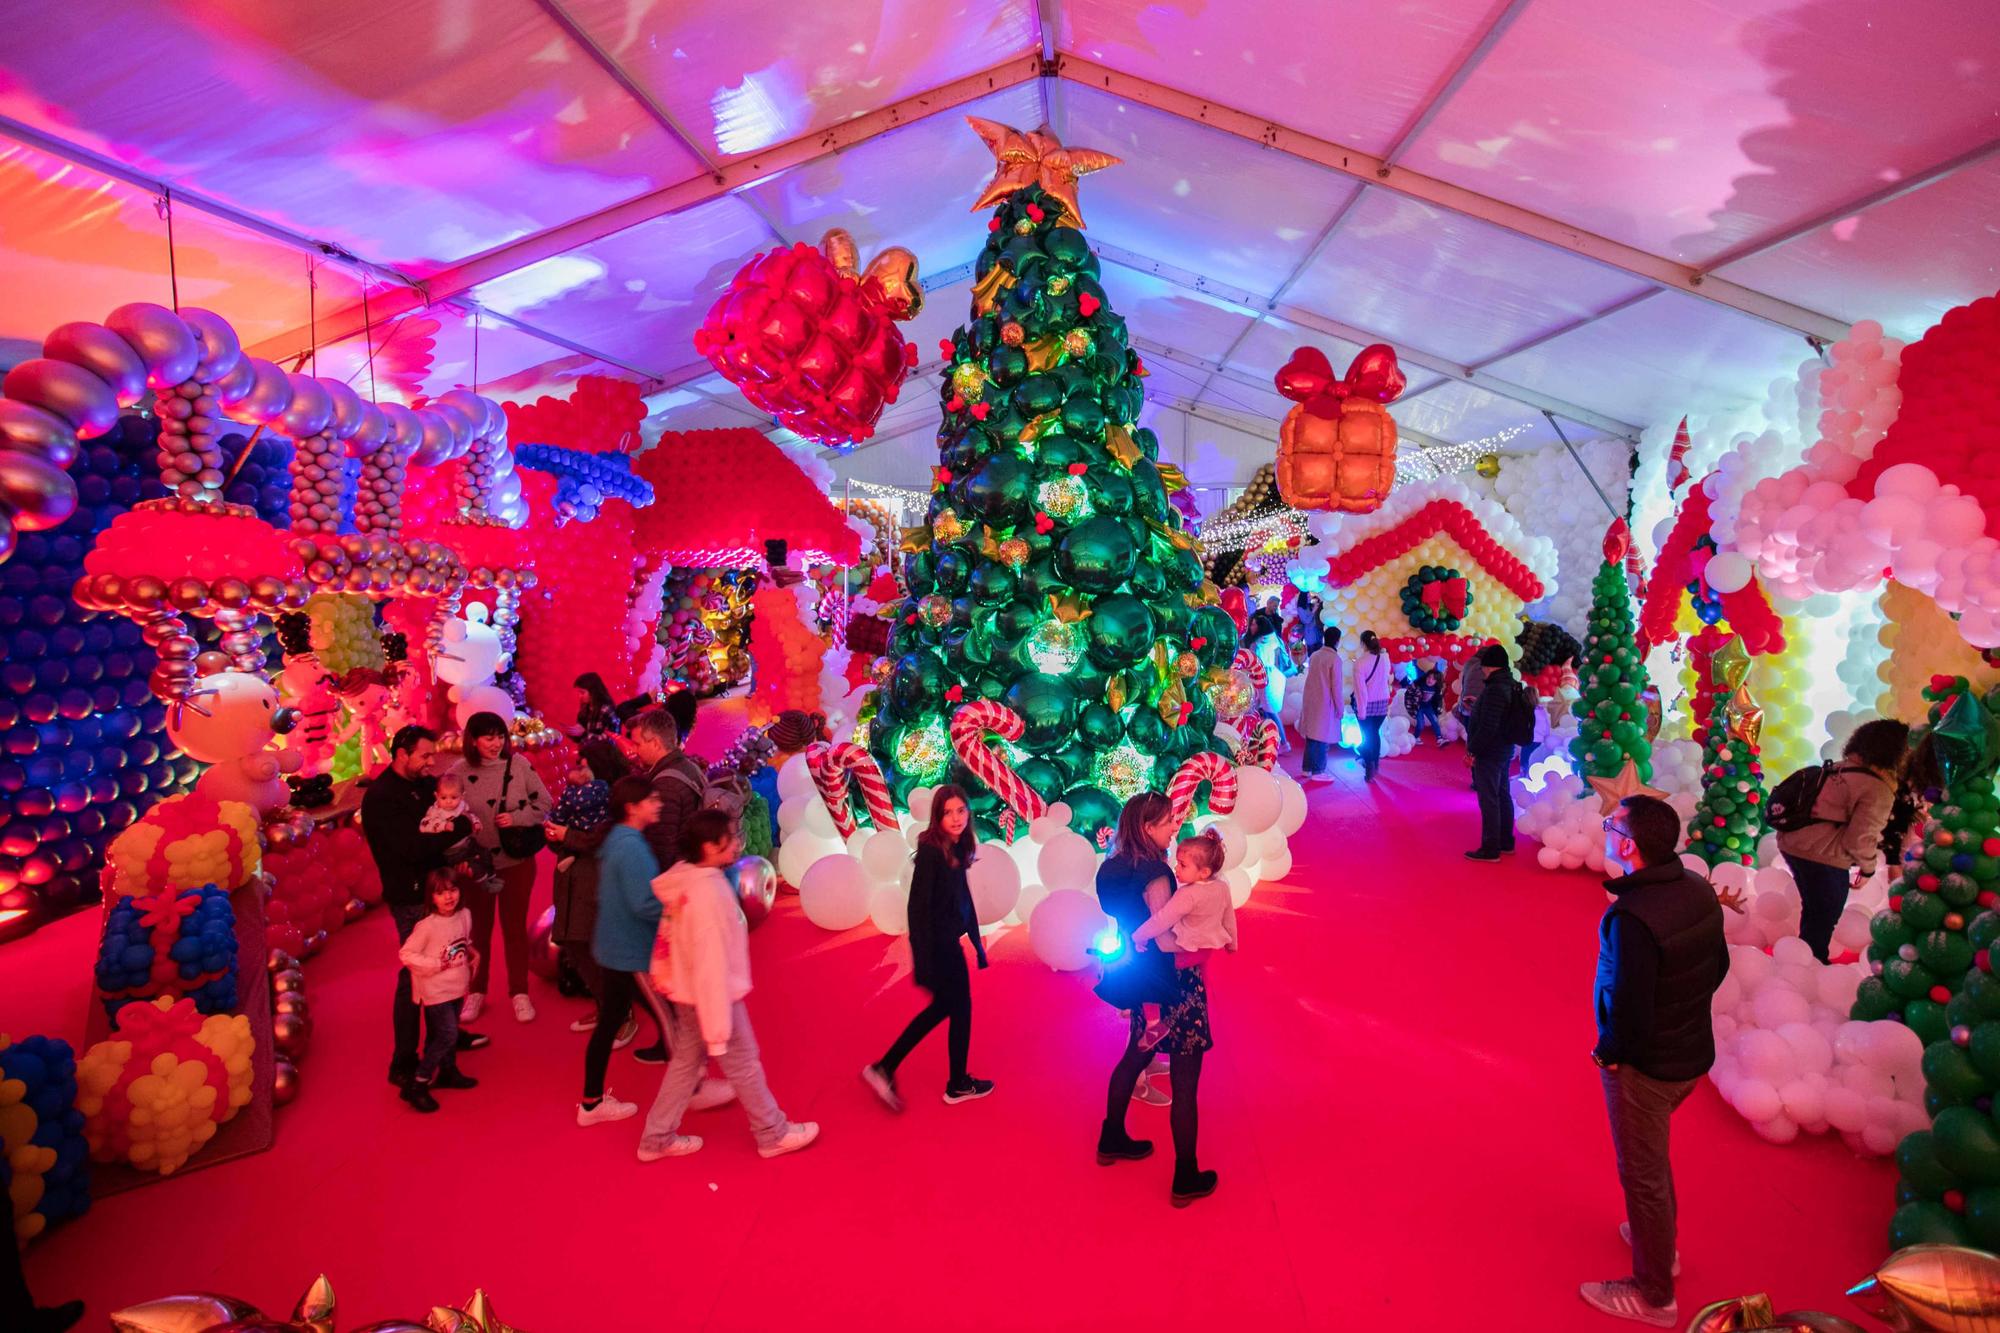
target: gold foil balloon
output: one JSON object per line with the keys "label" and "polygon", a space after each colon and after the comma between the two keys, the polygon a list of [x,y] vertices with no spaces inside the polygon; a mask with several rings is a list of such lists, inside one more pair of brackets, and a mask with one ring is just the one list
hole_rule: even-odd
{"label": "gold foil balloon", "polygon": [[1061,204],[1078,229],[1085,227],[1076,197],[1076,185],[1081,176],[1118,164],[1121,159],[1095,150],[1065,147],[1053,135],[1038,131],[1023,132],[972,115],[965,118],[995,157],[995,173],[971,208],[977,212],[1002,201],[1022,187],[1038,183],[1045,194]]}
{"label": "gold foil balloon", "polygon": [[1756,704],[1746,687],[1739,685],[1729,702],[1727,716],[1727,733],[1733,738],[1743,740],[1754,748],[1759,746],[1764,715],[1764,710]]}
{"label": "gold foil balloon", "polygon": [[241,1319],[258,1317],[261,1312],[254,1306],[232,1297],[207,1293],[181,1293],[144,1302],[110,1313],[109,1320],[114,1333],[205,1333]]}
{"label": "gold foil balloon", "polygon": [[1924,1244],[1899,1249],[1872,1274],[1847,1293],[1864,1312],[1909,1333],[2000,1333],[2000,1257],[1959,1246]]}
{"label": "gold foil balloon", "polygon": [[1488,453],[1478,457],[1474,465],[1474,469],[1477,475],[1489,480],[1498,476],[1501,469],[1499,456],[1494,453]]}
{"label": "gold foil balloon", "polygon": [[1859,1326],[1839,1316],[1817,1311],[1789,1311],[1776,1314],[1768,1295],[1759,1294],[1719,1301],[1704,1307],[1687,1327],[1689,1333],[1864,1333]]}

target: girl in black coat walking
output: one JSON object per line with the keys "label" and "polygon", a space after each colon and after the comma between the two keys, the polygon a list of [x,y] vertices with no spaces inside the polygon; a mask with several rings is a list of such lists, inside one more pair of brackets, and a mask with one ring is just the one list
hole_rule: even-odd
{"label": "girl in black coat walking", "polygon": [[864,1068],[861,1077],[892,1112],[904,1108],[894,1077],[901,1062],[933,1028],[948,1020],[949,1078],[943,1099],[948,1105],[983,1097],[994,1091],[992,1081],[972,1077],[967,1071],[972,1013],[968,970],[959,937],[969,936],[980,968],[988,967],[966,873],[977,847],[965,792],[955,785],[942,785],[934,793],[930,824],[919,839],[909,901],[909,939],[915,984],[931,994],[931,1002],[914,1017],[881,1060]]}

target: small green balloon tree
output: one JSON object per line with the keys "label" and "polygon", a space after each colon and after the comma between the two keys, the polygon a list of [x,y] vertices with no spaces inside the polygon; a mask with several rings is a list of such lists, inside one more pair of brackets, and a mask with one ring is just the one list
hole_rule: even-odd
{"label": "small green balloon tree", "polygon": [[1765,825],[1766,792],[1759,748],[1753,736],[1762,714],[1745,698],[1734,699],[1717,694],[1705,734],[1700,798],[1688,821],[1688,849],[1712,867],[1729,861],[1752,866]]}
{"label": "small green balloon tree", "polygon": [[903,534],[908,599],[894,612],[888,654],[893,667],[868,723],[868,745],[901,804],[913,787],[951,781],[966,788],[979,827],[994,829],[1003,808],[999,796],[964,765],[948,739],[951,714],[975,699],[1000,700],[1025,722],[1019,741],[987,740],[1042,799],[1071,806],[1073,828],[1087,835],[1112,825],[1124,801],[1141,790],[1163,790],[1183,760],[1206,749],[1225,754],[1209,689],[1223,683],[1238,644],[1234,625],[1205,581],[1198,549],[1168,497],[1179,475],[1159,465],[1155,435],[1138,425],[1145,370],[1106,294],[1069,191],[1045,189],[1051,159],[1044,154],[1041,174],[1005,192],[1007,163],[986,193],[997,201],[978,262],[971,318],[940,346],[945,358],[938,464],[925,525]]}
{"label": "small green balloon tree", "polygon": [[2000,1121],[1995,1118],[1995,1097],[2000,1091],[2000,978],[1994,974],[1994,952],[2000,937],[2000,798],[1994,783],[2000,756],[2000,724],[1994,719],[2000,691],[1982,701],[1963,678],[1939,678],[1925,693],[1933,702],[1928,736],[1947,783],[1925,826],[1922,852],[1909,857],[1887,907],[1872,920],[1868,960],[1881,971],[1861,984],[1851,1015],[1855,1020],[1902,1019],[1925,1043],[1922,1067],[1933,1128],[1906,1136],[1896,1152],[1902,1177],[1890,1230],[1892,1248],[1927,1241],[2000,1248]]}
{"label": "small green balloon tree", "polygon": [[1623,563],[1631,539],[1623,519],[1614,520],[1604,540],[1605,559],[1593,581],[1593,598],[1585,644],[1577,665],[1581,692],[1571,711],[1580,723],[1580,731],[1569,747],[1578,776],[1614,779],[1630,759],[1642,781],[1651,781],[1651,745],[1646,732],[1646,706],[1641,698],[1650,683],[1636,636],[1636,620]]}

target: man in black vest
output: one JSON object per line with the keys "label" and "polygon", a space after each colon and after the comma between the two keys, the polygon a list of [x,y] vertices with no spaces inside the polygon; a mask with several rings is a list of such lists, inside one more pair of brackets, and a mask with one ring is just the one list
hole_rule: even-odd
{"label": "man in black vest", "polygon": [[1715,1061],[1710,1004],[1729,967],[1721,905],[1707,880],[1683,866],[1676,855],[1682,824],[1672,808],[1656,798],[1635,795],[1604,823],[1607,865],[1625,873],[1604,883],[1616,900],[1602,917],[1596,983],[1596,1014],[1599,1038],[1592,1057],[1599,1066],[1629,1223],[1620,1229],[1633,1251],[1633,1277],[1583,1284],[1580,1293],[1585,1302],[1606,1313],[1667,1328],[1679,1325],[1674,1293],[1676,1204],[1669,1157],[1669,1118]]}

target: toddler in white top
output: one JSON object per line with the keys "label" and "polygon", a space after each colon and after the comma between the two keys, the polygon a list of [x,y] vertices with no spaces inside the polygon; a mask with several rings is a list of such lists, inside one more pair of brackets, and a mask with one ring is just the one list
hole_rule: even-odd
{"label": "toddler in white top", "polygon": [[421,820],[419,832],[432,834],[450,831],[456,818],[468,812],[464,797],[464,779],[456,773],[448,773],[437,778],[434,801]]}
{"label": "toddler in white top", "polygon": [[[1134,949],[1167,935],[1165,947],[1174,954],[1176,969],[1204,968],[1212,952],[1237,949],[1237,926],[1229,886],[1218,877],[1223,867],[1224,847],[1220,833],[1213,827],[1178,844],[1175,865],[1178,887],[1169,900],[1132,935]],[[1142,1037],[1139,1048],[1149,1050],[1165,1036],[1170,1026],[1167,1016],[1155,1014]]]}
{"label": "toddler in white top", "polygon": [[462,904],[462,892],[474,888],[468,874],[450,868],[431,871],[424,884],[431,912],[417,921],[401,946],[398,957],[411,976],[414,1000],[422,1007],[426,1039],[417,1069],[403,1091],[403,1099],[419,1111],[434,1112],[440,1108],[431,1091],[433,1087],[459,1089],[475,1087],[477,1081],[459,1073],[454,1060],[461,1002],[467,993],[478,955],[471,941],[471,914]]}

